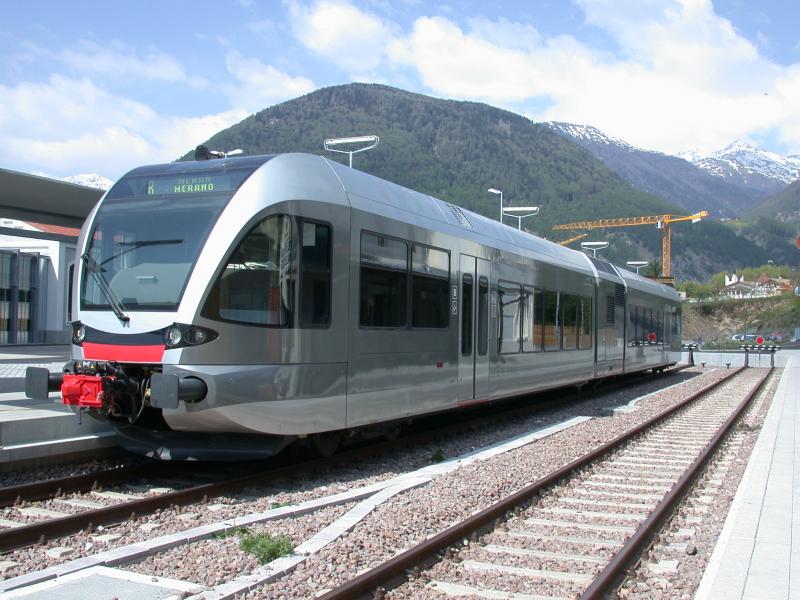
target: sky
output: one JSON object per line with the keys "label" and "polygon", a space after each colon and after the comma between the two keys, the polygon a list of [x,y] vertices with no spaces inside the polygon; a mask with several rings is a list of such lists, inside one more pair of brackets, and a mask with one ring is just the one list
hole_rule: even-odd
{"label": "sky", "polygon": [[538,122],[552,120],[591,125],[641,148],[674,154],[688,150],[715,151],[738,139],[784,154],[800,154],[800,7],[795,0],[494,0],[453,0],[444,4],[411,0],[117,0],[88,1],[0,0],[0,168],[58,177],[94,172],[114,180],[136,165],[172,161],[221,130],[258,111],[324,87],[355,82],[380,83],[441,98],[479,101],[516,112]]}

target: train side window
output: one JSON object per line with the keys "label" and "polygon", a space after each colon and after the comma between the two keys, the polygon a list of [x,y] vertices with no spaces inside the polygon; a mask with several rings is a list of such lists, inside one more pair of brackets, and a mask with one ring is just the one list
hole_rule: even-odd
{"label": "train side window", "polygon": [[527,286],[523,286],[523,313],[522,348],[523,352],[532,352],[541,350],[541,307],[540,300],[537,300],[537,296],[541,296],[541,292],[536,292],[533,287]]}
{"label": "train side window", "polygon": [[555,351],[561,349],[561,330],[559,318],[560,313],[559,306],[559,292],[545,291],[543,296],[544,326],[544,347],[545,351]]}
{"label": "train side window", "polygon": [[252,228],[229,257],[223,270],[213,287],[203,311],[208,317],[248,324],[284,328],[292,328],[295,303],[294,293],[296,276],[295,245],[295,229],[293,219],[284,215],[271,215]]}
{"label": "train side window", "polygon": [[72,299],[74,280],[74,271],[75,267],[74,263],[69,265],[68,270],[67,287],[68,285],[67,294],[67,323],[71,323],[73,319],[73,310]]}
{"label": "train side window", "polygon": [[578,337],[580,302],[580,297],[568,294],[561,294],[562,329],[562,348],[565,350],[573,350],[578,348]]}
{"label": "train side window", "polygon": [[478,321],[477,325],[478,337],[478,356],[485,356],[488,351],[488,317],[489,295],[489,283],[486,277],[482,276],[479,278],[478,297]]}
{"label": "train side window", "polygon": [[327,225],[301,220],[299,228],[302,237],[301,246],[299,286],[299,310],[301,326],[326,326],[330,324],[331,316],[331,228]]}
{"label": "train side window", "polygon": [[412,328],[449,328],[450,303],[449,294],[450,256],[448,252],[430,247],[414,244],[412,248]]}
{"label": "train side window", "polygon": [[521,293],[520,284],[498,281],[498,304],[499,308],[498,329],[498,352],[501,354],[520,353],[521,315]]}
{"label": "train side window", "polygon": [[587,297],[581,297],[581,327],[579,341],[579,349],[592,349],[593,324],[593,318],[592,299]]}
{"label": "train side window", "polygon": [[407,242],[362,231],[361,240],[360,298],[360,324],[364,327],[399,328],[407,326],[408,247]]}
{"label": "train side window", "polygon": [[468,356],[472,354],[473,328],[473,277],[469,274],[464,274],[462,278],[462,307],[461,318],[462,322],[461,333],[462,338],[461,349],[463,356]]}

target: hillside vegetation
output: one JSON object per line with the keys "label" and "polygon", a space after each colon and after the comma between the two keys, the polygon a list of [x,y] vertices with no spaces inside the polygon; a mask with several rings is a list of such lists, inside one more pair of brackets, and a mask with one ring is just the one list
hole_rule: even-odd
{"label": "hillside vegetation", "polygon": [[[382,138],[378,148],[354,157],[355,168],[497,219],[499,212],[498,198],[485,191],[491,187],[502,189],[509,204],[541,206],[540,215],[523,223],[527,230],[555,241],[569,237],[568,232],[552,232],[551,225],[578,220],[674,213],[680,213],[682,209],[655,196],[636,190],[584,149],[542,125],[534,124],[524,117],[480,103],[441,100],[380,85],[351,84],[323,89],[262,111],[213,136],[206,144],[209,148],[226,150],[241,148],[248,154],[300,151],[323,154],[322,142],[325,138],[375,134]],[[705,221],[695,225],[686,223],[673,226],[673,275],[703,279],[716,271],[764,263],[771,257],[757,245],[721,223]],[[602,255],[613,261],[660,259],[661,233],[654,226],[596,231],[588,239],[608,239],[612,246]],[[329,159],[345,162],[347,156],[328,154]]]}
{"label": "hillside vegetation", "polygon": [[738,347],[739,343],[730,340],[735,333],[752,333],[767,337],[777,333],[785,334],[788,338],[793,334],[795,327],[800,326],[800,298],[789,295],[781,297],[734,301],[710,302],[683,305],[683,329],[682,336],[684,340],[701,340],[706,345]]}

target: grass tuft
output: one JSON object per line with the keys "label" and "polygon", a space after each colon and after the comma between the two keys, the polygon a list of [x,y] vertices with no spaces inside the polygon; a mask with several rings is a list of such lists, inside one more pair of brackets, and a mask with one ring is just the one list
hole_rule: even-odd
{"label": "grass tuft", "polygon": [[281,557],[291,554],[293,547],[291,539],[285,535],[276,536],[266,533],[248,534],[240,534],[240,545],[241,549],[248,553],[255,555],[261,564],[265,564]]}

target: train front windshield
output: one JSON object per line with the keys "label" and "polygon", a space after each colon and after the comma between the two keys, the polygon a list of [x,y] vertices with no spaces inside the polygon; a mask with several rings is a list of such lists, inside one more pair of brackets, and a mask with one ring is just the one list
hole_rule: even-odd
{"label": "train front windshield", "polygon": [[221,212],[240,185],[255,169],[201,170],[194,168],[190,172],[132,175],[126,176],[110,190],[95,217],[89,243],[83,258],[84,265],[81,286],[81,310],[109,310],[117,300],[130,311],[176,310],[192,268],[204,243]]}

